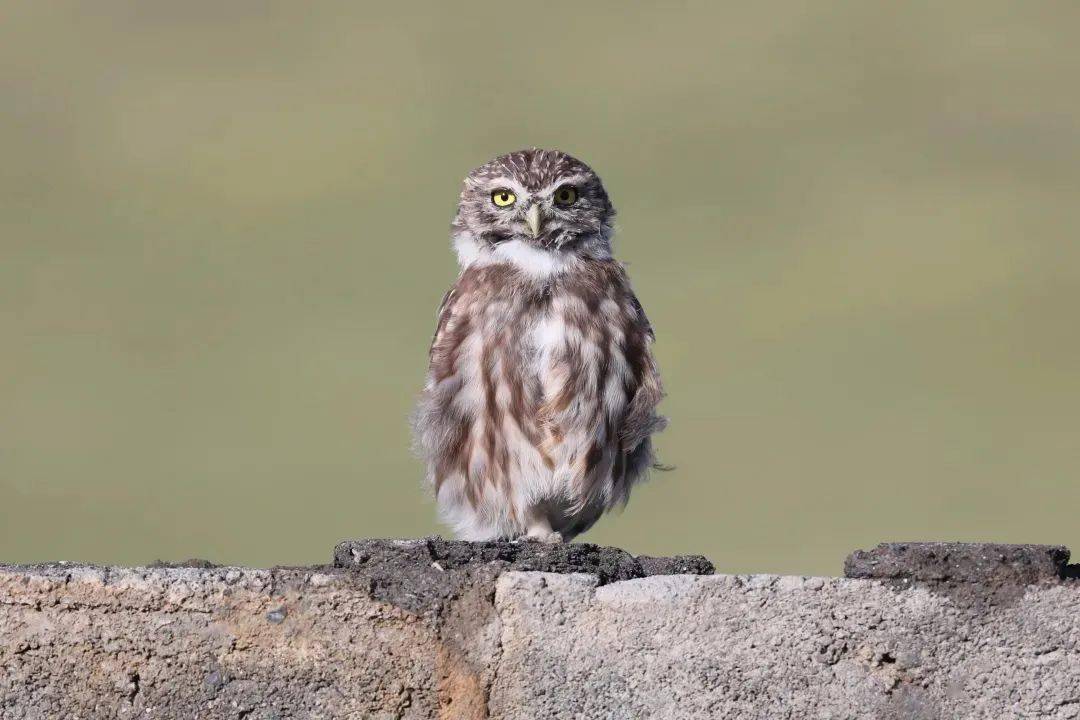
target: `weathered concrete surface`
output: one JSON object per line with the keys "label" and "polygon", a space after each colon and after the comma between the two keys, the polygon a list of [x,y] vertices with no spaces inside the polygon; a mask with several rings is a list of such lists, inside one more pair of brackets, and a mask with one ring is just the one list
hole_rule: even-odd
{"label": "weathered concrete surface", "polygon": [[[586,545],[562,546],[454,543],[429,538],[421,541],[353,541],[337,546],[334,567],[261,570],[215,567],[94,568],[68,565],[0,566],[0,718],[11,718],[635,718],[1080,718],[1080,583],[1042,570],[1032,575],[971,573],[924,581],[893,573],[886,580],[706,575],[712,568],[702,558],[635,558],[620,550]],[[1040,566],[1039,549],[1005,550],[1013,566]],[[929,549],[908,546],[900,554],[918,558]]]}
{"label": "weathered concrete surface", "polygon": [[715,568],[702,556],[681,556],[670,558],[636,557],[622,549],[585,543],[564,544],[450,541],[437,537],[392,541],[373,539],[343,541],[334,548],[334,566],[349,569],[368,579],[374,596],[417,612],[437,612],[450,600],[457,598],[462,589],[478,583],[493,583],[494,576],[510,570],[522,570],[561,573],[588,573],[596,576],[600,584],[661,574],[711,574]]}
{"label": "weathered concrete surface", "polygon": [[971,611],[924,587],[897,591],[877,581],[767,576],[653,577],[599,587],[591,576],[512,573],[499,578],[496,602],[502,624],[501,655],[490,703],[493,718],[845,718],[935,720],[962,718],[1074,718],[1080,716],[1080,588],[1073,583],[1030,587],[1010,606]]}
{"label": "weathered concrete surface", "polygon": [[104,568],[59,564],[26,567],[0,566],[0,718],[122,717],[211,718],[484,718],[498,656],[500,620],[493,606],[495,581],[500,572],[513,568],[593,573],[604,582],[668,572],[713,572],[705,558],[636,558],[622,550],[586,544],[558,545],[454,542],[429,538],[409,541],[366,540],[341,543],[334,553],[340,567],[253,569],[216,567],[205,561],[188,561],[188,567]]}
{"label": "weathered concrete surface", "polygon": [[341,717],[434,717],[447,700],[430,679],[455,672],[433,626],[392,605],[374,600],[349,574],[340,571],[216,569],[102,569],[83,567],[48,566],[0,569],[0,718],[236,718]]}
{"label": "weathered concrete surface", "polygon": [[913,581],[987,583],[1015,585],[1023,585],[1064,578],[1070,553],[1067,547],[1051,545],[1015,545],[984,543],[924,542],[920,543],[883,543],[868,551],[857,550],[848,557],[844,565],[845,576],[851,578],[882,579],[900,579]]}
{"label": "weathered concrete surface", "polygon": [[1029,585],[1056,581],[1076,576],[1068,562],[1070,553],[1067,547],[1054,545],[935,542],[915,543],[883,543],[870,550],[858,550],[849,555],[844,564],[844,575],[849,578],[882,580],[892,587],[902,589],[917,584],[949,597],[954,604],[979,608],[1010,603],[1024,593]]}

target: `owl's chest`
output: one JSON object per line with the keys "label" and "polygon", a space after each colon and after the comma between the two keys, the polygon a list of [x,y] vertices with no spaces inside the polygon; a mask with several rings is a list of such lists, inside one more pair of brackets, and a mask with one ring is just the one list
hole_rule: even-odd
{"label": "owl's chest", "polygon": [[478,324],[480,353],[477,358],[480,372],[498,375],[507,383],[540,390],[540,395],[548,395],[572,385],[578,393],[597,392],[603,385],[604,377],[623,364],[620,344],[622,336],[617,303],[612,299],[593,299],[570,293],[551,292],[534,295],[512,295],[494,298],[483,310],[484,320]]}
{"label": "owl's chest", "polygon": [[550,298],[535,298],[507,293],[504,297],[497,295],[489,299],[480,310],[474,324],[473,338],[480,351],[476,360],[490,369],[502,369],[518,375],[539,373],[547,366],[565,356],[568,347],[573,341],[574,330],[557,302]]}

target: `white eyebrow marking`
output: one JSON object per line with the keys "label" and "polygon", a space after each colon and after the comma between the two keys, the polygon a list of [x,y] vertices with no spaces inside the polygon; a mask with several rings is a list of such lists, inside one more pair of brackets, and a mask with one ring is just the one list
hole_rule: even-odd
{"label": "white eyebrow marking", "polygon": [[496,178],[485,178],[481,180],[472,179],[471,184],[474,188],[483,189],[487,192],[493,192],[500,189],[511,189],[519,200],[527,199],[530,194],[523,185],[514,179],[509,177],[498,177]]}
{"label": "white eyebrow marking", "polygon": [[575,185],[579,185],[590,179],[590,176],[586,174],[577,174],[569,176],[563,177],[555,182],[548,185],[538,192],[538,194],[547,194],[564,185],[568,184]]}

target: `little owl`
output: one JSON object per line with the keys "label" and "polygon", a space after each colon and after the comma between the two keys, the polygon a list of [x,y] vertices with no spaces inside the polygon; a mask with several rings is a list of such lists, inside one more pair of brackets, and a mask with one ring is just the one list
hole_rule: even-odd
{"label": "little owl", "polygon": [[614,209],[598,176],[584,163],[560,151],[531,149],[500,156],[467,175],[451,231],[461,273],[440,304],[424,390],[415,417],[416,440],[443,519],[465,540],[526,539],[560,542],[584,532],[606,511],[627,501],[631,488],[655,463],[650,437],[667,422],[655,411],[664,393],[651,348],[655,336],[622,265],[611,256]]}

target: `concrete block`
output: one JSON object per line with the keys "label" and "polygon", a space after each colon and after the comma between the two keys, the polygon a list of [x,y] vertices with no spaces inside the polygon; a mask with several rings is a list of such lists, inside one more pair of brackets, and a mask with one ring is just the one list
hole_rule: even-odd
{"label": "concrete block", "polygon": [[400,718],[478,719],[483,718],[912,718],[1080,718],[1080,588],[1062,547],[893,543],[851,557],[846,578],[714,574],[703,557],[649,558],[587,544],[461,543],[428,538],[408,541],[362,540],[338,544],[333,566],[264,569],[217,567],[204,561],[144,568],[105,568],[66,564],[0,567],[0,720],[75,718]]}

